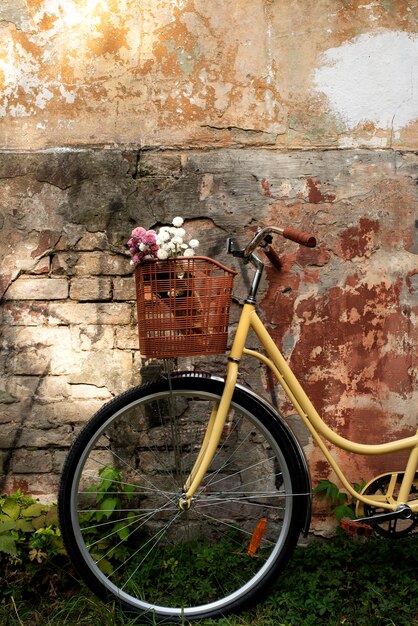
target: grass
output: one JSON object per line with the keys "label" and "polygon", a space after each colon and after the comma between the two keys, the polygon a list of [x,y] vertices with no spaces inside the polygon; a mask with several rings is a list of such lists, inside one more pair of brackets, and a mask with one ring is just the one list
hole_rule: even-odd
{"label": "grass", "polygon": [[[366,541],[341,538],[325,542],[314,541],[297,549],[284,574],[278,579],[267,598],[252,609],[235,616],[193,622],[197,626],[418,626],[418,536],[391,542],[373,537]],[[65,557],[59,557],[43,567],[42,575],[29,580],[23,571],[20,576],[14,572],[12,584],[5,577],[0,560],[0,622],[5,626],[73,626],[77,625],[124,626],[146,626],[141,618],[134,619],[122,614],[114,605],[105,605],[94,597],[73,575],[71,567]]]}

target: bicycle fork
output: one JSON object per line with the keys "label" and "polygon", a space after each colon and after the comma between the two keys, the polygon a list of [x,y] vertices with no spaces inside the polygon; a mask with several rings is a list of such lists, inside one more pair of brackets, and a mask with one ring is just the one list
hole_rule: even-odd
{"label": "bicycle fork", "polygon": [[227,367],[225,385],[223,393],[220,402],[215,404],[211,412],[205,435],[201,447],[194,465],[183,487],[184,491],[179,500],[179,506],[182,510],[186,510],[190,508],[192,499],[197,490],[213,459],[220,441],[223,430],[232,399],[238,375],[238,363],[229,360]]}

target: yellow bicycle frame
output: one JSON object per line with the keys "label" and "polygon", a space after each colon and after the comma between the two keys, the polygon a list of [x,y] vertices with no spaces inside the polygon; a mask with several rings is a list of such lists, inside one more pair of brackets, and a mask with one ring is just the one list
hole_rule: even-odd
{"label": "yellow bicycle frame", "polygon": [[[321,438],[340,448],[352,453],[364,455],[382,455],[405,450],[411,450],[408,459],[397,499],[389,502],[379,500],[379,508],[394,510],[401,504],[407,503],[413,512],[418,512],[418,498],[408,502],[408,499],[418,466],[418,432],[413,436],[387,443],[371,445],[352,442],[339,435],[326,425],[317,412],[260,319],[256,312],[254,303],[245,303],[243,308],[228,361],[224,391],[219,404],[215,406],[210,417],[206,434],[196,462],[184,486],[183,504],[187,506],[200,484],[215,454],[233,395],[237,379],[239,363],[244,354],[257,358],[268,366],[277,378],[287,396],[343,485],[354,498],[365,504],[376,506],[376,498],[364,496],[356,492],[346,478]],[[254,331],[268,356],[245,347],[250,328]]]}

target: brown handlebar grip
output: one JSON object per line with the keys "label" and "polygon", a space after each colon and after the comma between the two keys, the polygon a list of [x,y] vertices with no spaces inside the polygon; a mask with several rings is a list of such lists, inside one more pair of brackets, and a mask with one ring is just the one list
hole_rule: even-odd
{"label": "brown handlebar grip", "polygon": [[283,231],[283,235],[284,237],[302,245],[312,248],[316,246],[316,239],[313,235],[291,228],[285,228]]}
{"label": "brown handlebar grip", "polygon": [[279,256],[275,251],[274,249],[269,246],[267,246],[263,248],[262,249],[270,261],[271,263],[277,271],[281,271],[282,267],[282,264]]}

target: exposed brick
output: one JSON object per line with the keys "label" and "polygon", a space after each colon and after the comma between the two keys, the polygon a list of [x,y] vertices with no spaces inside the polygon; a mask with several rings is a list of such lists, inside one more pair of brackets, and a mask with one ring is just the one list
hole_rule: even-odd
{"label": "exposed brick", "polygon": [[37,389],[36,396],[43,402],[53,402],[60,400],[69,396],[70,389],[65,377],[62,375],[60,376],[46,376],[41,380]]}
{"label": "exposed brick", "polygon": [[7,363],[6,371],[19,375],[43,376],[50,370],[50,352],[49,348],[44,348],[32,346],[22,348],[15,352],[11,353]]}
{"label": "exposed brick", "polygon": [[11,470],[15,473],[30,474],[32,473],[37,474],[37,473],[41,474],[51,472],[53,467],[52,462],[52,456],[51,452],[40,450],[24,449],[26,450],[19,449],[21,450],[15,450],[11,459]]}
{"label": "exposed brick", "polygon": [[39,326],[48,323],[49,313],[49,304],[41,302],[9,301],[4,303],[0,312],[2,319],[2,326]]}
{"label": "exposed brick", "polygon": [[5,493],[12,493],[19,489],[25,493],[39,498],[42,503],[51,504],[57,502],[58,489],[60,477],[58,473],[30,474],[10,473],[6,478],[3,484],[3,489]]}
{"label": "exposed brick", "polygon": [[131,385],[132,365],[132,357],[130,352],[115,349],[106,351],[94,352],[84,352],[80,353],[76,365],[68,378],[69,382],[73,384],[85,384],[94,385],[98,387],[105,387],[115,394],[125,391]]}
{"label": "exposed brick", "polygon": [[22,427],[18,425],[15,426],[8,424],[3,426],[0,432],[0,448],[7,449],[13,446],[17,448],[22,448],[26,447],[35,448],[62,447],[69,446],[73,439],[73,429],[68,425],[61,425],[54,428],[45,429]]}
{"label": "exposed brick", "polygon": [[53,461],[53,472],[56,473],[60,474],[62,470],[63,465],[68,454],[68,450],[54,450],[53,453],[52,457]]}
{"label": "exposed brick", "polygon": [[[2,381],[1,387],[7,393],[6,398],[8,396],[15,399],[15,401],[32,400],[40,383],[40,379],[38,377],[30,376],[19,376],[11,375]],[[1,391],[0,396],[1,398]]]}
{"label": "exposed brick", "polygon": [[0,424],[2,424],[0,431],[2,430],[4,424],[15,424],[20,422],[24,417],[27,413],[27,403],[23,402],[18,402],[11,404],[0,404]]}
{"label": "exposed brick", "polygon": [[9,456],[9,452],[4,450],[0,450],[0,474],[4,474],[6,470],[5,465],[7,459],[8,461]]}
{"label": "exposed brick", "polygon": [[46,347],[51,347],[55,349],[63,349],[70,348],[71,344],[71,337],[69,328],[65,327],[49,327],[45,326],[35,327],[31,326],[24,328],[8,327],[3,330],[3,335],[1,344],[4,349],[8,351],[15,349],[27,348],[32,346],[38,349]]}
{"label": "exposed brick", "polygon": [[68,328],[29,327],[20,329],[19,333],[15,333],[15,327],[10,327],[5,332],[5,337],[3,341],[3,347],[9,358],[6,367],[7,371],[16,375],[44,376],[51,371],[54,363],[61,360],[71,352],[71,336]]}
{"label": "exposed brick", "polygon": [[135,300],[136,298],[135,279],[133,275],[129,277],[121,277],[113,279],[113,299],[116,300],[126,301],[129,300]]}
{"label": "exposed brick", "polygon": [[51,428],[53,429],[66,424],[76,424],[81,425],[88,421],[89,418],[103,406],[103,399],[78,399],[73,398],[45,405],[37,404],[33,406],[27,419],[24,423],[31,427],[36,425],[46,429]]}
{"label": "exposed brick", "polygon": [[106,387],[99,387],[95,385],[79,384],[70,384],[70,392],[72,397],[78,399],[109,399],[113,396]]}
{"label": "exposed brick", "polygon": [[71,327],[72,343],[74,349],[78,351],[95,351],[114,348],[114,329],[113,325],[76,325]]}
{"label": "exposed brick", "polygon": [[132,273],[132,267],[130,264],[130,259],[121,255],[113,255],[107,252],[87,252],[85,253],[81,253],[75,268],[77,275],[91,276],[92,275],[124,275]]}
{"label": "exposed brick", "polygon": [[102,278],[98,277],[96,278],[73,279],[71,282],[70,291],[70,298],[74,300],[83,301],[112,300],[112,284],[110,278]]}
{"label": "exposed brick", "polygon": [[119,324],[127,324],[131,321],[132,305],[125,303],[84,303],[66,302],[64,303],[50,304],[50,315],[49,320],[51,324],[92,324],[96,325]]}
{"label": "exposed brick", "polygon": [[68,298],[68,281],[64,278],[33,278],[19,277],[16,281],[11,284],[3,297],[7,300],[61,300]]}
{"label": "exposed brick", "polygon": [[54,254],[51,261],[51,271],[52,275],[62,276],[61,275],[71,276],[75,274],[75,268],[77,264],[80,256],[76,253],[70,253],[66,251]]}
{"label": "exposed brick", "polygon": [[117,327],[115,333],[115,346],[120,349],[125,350],[139,350],[138,332],[136,324],[134,327],[129,326],[121,327]]}
{"label": "exposed brick", "polygon": [[108,239],[106,233],[100,232],[96,232],[94,233],[86,233],[77,243],[75,247],[77,250],[84,251],[106,250],[108,247]]}

